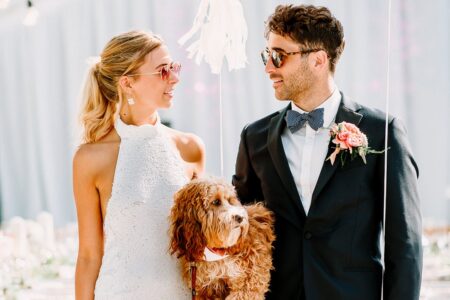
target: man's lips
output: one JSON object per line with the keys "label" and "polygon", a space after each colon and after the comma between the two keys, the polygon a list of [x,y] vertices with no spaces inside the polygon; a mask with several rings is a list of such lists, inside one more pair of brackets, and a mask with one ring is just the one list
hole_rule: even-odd
{"label": "man's lips", "polygon": [[275,88],[281,85],[283,81],[282,78],[275,76],[270,76],[270,80],[274,81],[273,82],[273,87]]}
{"label": "man's lips", "polygon": [[175,90],[170,90],[166,92],[163,93],[171,96],[173,96],[173,91]]}
{"label": "man's lips", "polygon": [[284,80],[278,79],[274,80],[273,81],[273,87],[275,88],[281,85],[283,81]]}

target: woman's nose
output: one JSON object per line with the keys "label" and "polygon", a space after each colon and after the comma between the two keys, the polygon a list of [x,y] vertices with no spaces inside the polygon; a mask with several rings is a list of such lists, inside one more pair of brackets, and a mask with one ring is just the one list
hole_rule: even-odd
{"label": "woman's nose", "polygon": [[171,84],[175,84],[179,82],[179,72],[178,74],[175,72],[170,71],[169,80],[169,81]]}

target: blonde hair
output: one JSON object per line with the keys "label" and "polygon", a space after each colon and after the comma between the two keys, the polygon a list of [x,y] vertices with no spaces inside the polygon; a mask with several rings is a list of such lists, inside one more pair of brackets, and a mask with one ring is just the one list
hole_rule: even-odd
{"label": "blonde hair", "polygon": [[92,64],[88,72],[84,85],[82,94],[83,102],[83,106],[80,114],[80,118],[84,131],[82,138],[84,143],[92,143],[97,141],[106,135],[113,128],[117,110],[125,96],[120,86],[119,81],[121,76],[135,72],[144,62],[146,55],[164,43],[159,36],[143,31],[131,31],[113,37],[106,45],[102,52],[100,61]]}

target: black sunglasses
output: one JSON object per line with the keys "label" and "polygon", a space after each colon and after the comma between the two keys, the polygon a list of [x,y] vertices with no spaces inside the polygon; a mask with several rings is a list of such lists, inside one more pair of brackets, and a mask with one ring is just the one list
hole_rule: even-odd
{"label": "black sunglasses", "polygon": [[273,64],[276,68],[280,68],[283,64],[283,63],[287,56],[291,55],[300,54],[306,54],[319,51],[324,49],[311,49],[294,52],[286,52],[278,50],[270,50],[266,47],[261,53],[261,57],[264,65],[267,65],[269,58],[271,59]]}

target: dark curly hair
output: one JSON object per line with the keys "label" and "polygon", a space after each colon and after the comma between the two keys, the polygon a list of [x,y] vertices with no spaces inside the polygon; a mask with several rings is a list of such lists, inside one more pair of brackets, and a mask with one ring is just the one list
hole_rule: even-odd
{"label": "dark curly hair", "polygon": [[330,71],[334,73],[337,61],[342,53],[345,45],[343,28],[341,23],[333,16],[328,8],[324,7],[318,7],[310,5],[278,5],[274,13],[267,18],[266,25],[265,36],[267,39],[270,32],[283,36],[287,36],[301,45],[299,50],[318,49],[322,49],[326,51],[330,62]]}

